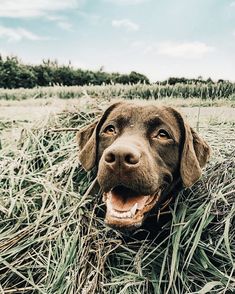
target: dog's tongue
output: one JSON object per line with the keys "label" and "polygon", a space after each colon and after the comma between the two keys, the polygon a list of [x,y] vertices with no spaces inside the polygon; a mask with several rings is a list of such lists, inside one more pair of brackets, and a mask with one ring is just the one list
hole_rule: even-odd
{"label": "dog's tongue", "polygon": [[115,188],[111,191],[109,193],[111,197],[110,196],[111,205],[112,203],[112,208],[119,211],[129,211],[137,202],[137,209],[141,209],[144,208],[146,201],[147,203],[148,197],[144,195],[139,195],[134,191],[125,187],[120,186],[120,187]]}

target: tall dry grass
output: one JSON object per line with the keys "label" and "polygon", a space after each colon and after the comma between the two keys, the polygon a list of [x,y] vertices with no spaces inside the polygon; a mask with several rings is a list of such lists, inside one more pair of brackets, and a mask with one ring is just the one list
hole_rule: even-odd
{"label": "tall dry grass", "polygon": [[[229,124],[226,129],[228,133],[226,145],[222,136],[227,125],[213,124],[203,131],[216,151],[213,160],[204,172],[202,179],[191,188],[181,192],[175,204],[169,207],[169,220],[164,223],[154,239],[146,238],[139,240],[137,234],[123,235],[105,226],[103,220],[104,207],[100,195],[94,195],[88,190],[95,178],[94,174],[85,172],[78,163],[76,142],[74,132],[53,132],[57,128],[79,128],[95,119],[97,113],[90,110],[86,112],[63,112],[38,123],[31,128],[23,130],[16,146],[6,145],[0,151],[0,293],[143,293],[201,293],[234,293],[235,289],[234,263],[235,257],[235,228],[234,224],[235,208],[235,162],[234,143]],[[216,139],[216,134],[220,139]]]}

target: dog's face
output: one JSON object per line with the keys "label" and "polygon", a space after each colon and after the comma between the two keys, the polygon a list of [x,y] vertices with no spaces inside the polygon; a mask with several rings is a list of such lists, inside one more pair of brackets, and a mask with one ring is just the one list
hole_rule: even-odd
{"label": "dog's face", "polygon": [[177,182],[181,181],[187,187],[191,186],[201,176],[201,169],[205,164],[209,156],[209,147],[187,124],[177,111],[169,107],[159,107],[152,105],[142,105],[134,103],[121,102],[112,105],[105,112],[99,121],[85,128],[78,133],[78,141],[80,149],[80,161],[87,171],[96,165],[98,169],[97,174],[98,182],[103,192],[103,200],[106,205],[106,215],[105,220],[108,225],[124,229],[131,229],[141,226],[148,213],[158,206],[167,195],[172,192]]}

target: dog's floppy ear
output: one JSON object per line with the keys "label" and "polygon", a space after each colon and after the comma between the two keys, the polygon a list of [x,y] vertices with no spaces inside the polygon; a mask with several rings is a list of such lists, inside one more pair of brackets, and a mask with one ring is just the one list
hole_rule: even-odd
{"label": "dog's floppy ear", "polygon": [[85,170],[90,170],[95,165],[96,155],[96,132],[95,132],[98,121],[96,121],[86,126],[80,130],[77,134],[77,140],[80,152],[79,153],[79,159],[81,163]]}
{"label": "dog's floppy ear", "polygon": [[190,128],[188,124],[184,122],[185,134],[185,140],[181,159],[180,172],[183,183],[185,187],[189,187],[195,183],[201,176],[202,171],[201,168],[204,167],[210,156],[211,150],[209,146],[206,141],[199,137],[199,135],[191,128]]}
{"label": "dog's floppy ear", "polygon": [[124,102],[119,102],[111,105],[104,113],[99,120],[96,121],[81,129],[77,134],[77,140],[79,148],[79,159],[82,165],[86,171],[90,170],[95,166],[97,159],[98,138],[100,129],[108,116],[114,108],[123,103]]}

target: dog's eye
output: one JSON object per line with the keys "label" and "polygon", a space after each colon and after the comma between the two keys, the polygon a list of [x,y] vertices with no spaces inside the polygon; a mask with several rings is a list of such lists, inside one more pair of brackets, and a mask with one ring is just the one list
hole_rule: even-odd
{"label": "dog's eye", "polygon": [[117,133],[116,132],[114,125],[113,127],[113,125],[109,125],[104,129],[103,133],[107,135],[111,136]]}
{"label": "dog's eye", "polygon": [[154,137],[161,140],[165,140],[170,139],[170,136],[167,131],[163,130],[159,130],[159,131],[156,137]]}

